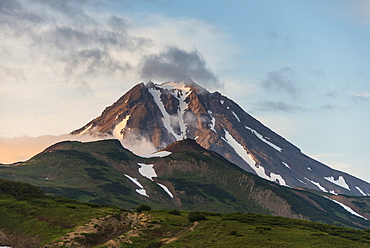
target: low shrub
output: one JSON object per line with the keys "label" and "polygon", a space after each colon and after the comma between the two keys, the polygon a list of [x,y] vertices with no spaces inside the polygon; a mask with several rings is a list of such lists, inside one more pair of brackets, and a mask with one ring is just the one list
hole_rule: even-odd
{"label": "low shrub", "polygon": [[151,210],[151,207],[149,205],[145,204],[142,204],[140,205],[136,208],[137,213],[138,212],[147,211]]}
{"label": "low shrub", "polygon": [[174,210],[171,210],[170,209],[169,214],[176,215],[180,215],[180,211],[176,209],[172,209]]}
{"label": "low shrub", "polygon": [[204,214],[200,212],[192,212],[188,214],[188,220],[192,222],[203,220],[206,220],[206,218]]}

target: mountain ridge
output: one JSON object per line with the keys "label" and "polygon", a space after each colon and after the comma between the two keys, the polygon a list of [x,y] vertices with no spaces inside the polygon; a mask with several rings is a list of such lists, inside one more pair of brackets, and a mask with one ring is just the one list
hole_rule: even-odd
{"label": "mountain ridge", "polygon": [[[357,197],[333,198],[331,194],[289,188],[274,183],[247,172],[218,154],[209,150],[191,151],[175,151],[164,154],[155,154],[148,158],[137,156],[124,148],[118,140],[101,140],[90,142],[65,141],[54,145],[24,163],[12,166],[0,167],[0,178],[25,182],[40,186],[48,194],[67,197],[76,200],[92,203],[117,205],[121,207],[131,209],[143,203],[148,204],[154,208],[228,213],[232,212],[253,213],[265,214],[313,221],[355,228],[368,228],[370,224],[364,218],[370,218],[370,201],[365,197]],[[340,202],[356,210],[357,215],[332,200]],[[178,141],[177,147],[182,145],[186,141]]]}
{"label": "mountain ridge", "polygon": [[76,135],[89,135],[101,137],[114,137],[122,141],[125,146],[132,143],[144,141],[154,146],[156,150],[160,150],[176,141],[188,138],[193,139],[204,148],[217,152],[246,171],[253,173],[267,180],[291,187],[302,187],[320,190],[334,194],[344,194],[362,196],[370,196],[370,184],[347,173],[333,169],[326,165],[302,153],[300,149],[267,127],[247,113],[235,102],[218,92],[211,93],[195,83],[179,83],[169,82],[161,84],[151,82],[136,85],[112,105],[106,108],[100,116],[94,119],[81,128],[70,133]]}

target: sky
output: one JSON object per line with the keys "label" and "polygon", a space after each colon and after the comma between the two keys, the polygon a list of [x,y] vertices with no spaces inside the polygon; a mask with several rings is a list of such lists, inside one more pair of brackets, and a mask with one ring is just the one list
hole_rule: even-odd
{"label": "sky", "polygon": [[0,163],[8,163],[27,159],[55,142],[71,138],[68,133],[84,125],[94,118],[137,83],[152,81],[158,83],[189,77],[210,91],[218,91],[235,101],[247,112],[300,148],[302,152],[332,167],[349,173],[370,182],[370,133],[368,129],[370,118],[370,0],[364,0],[258,0],[190,0],[186,1],[164,0],[0,0]]}

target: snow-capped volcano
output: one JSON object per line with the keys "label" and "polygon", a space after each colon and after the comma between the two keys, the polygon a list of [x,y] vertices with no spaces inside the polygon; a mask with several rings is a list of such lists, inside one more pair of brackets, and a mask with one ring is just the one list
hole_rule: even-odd
{"label": "snow-capped volcano", "polygon": [[334,194],[346,194],[364,196],[370,196],[370,184],[362,180],[340,171],[335,170],[305,155],[295,146],[265,126],[242,109],[233,101],[217,92],[211,93],[195,83],[179,83],[169,82],[161,84],[149,83],[136,85],[116,102],[104,110],[102,114],[81,128],[71,133],[75,135],[114,136],[118,139],[128,141],[146,140],[158,150],[162,149],[174,142],[188,138],[196,140],[198,144],[207,149],[217,152],[246,171],[254,173],[263,178],[288,187],[302,187],[314,189]]}

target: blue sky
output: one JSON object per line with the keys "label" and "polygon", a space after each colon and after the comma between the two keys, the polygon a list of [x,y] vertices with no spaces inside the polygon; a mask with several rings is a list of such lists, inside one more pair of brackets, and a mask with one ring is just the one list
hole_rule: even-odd
{"label": "blue sky", "polygon": [[[0,104],[1,108],[0,141],[0,162],[26,158],[31,153],[57,140],[65,138],[64,134],[82,126],[100,114],[104,108],[115,101],[136,83],[149,81],[160,82],[169,81],[183,72],[211,91],[217,90],[235,101],[245,110],[300,148],[305,153],[333,167],[370,181],[370,157],[368,153],[370,134],[368,130],[370,99],[370,0],[334,1],[274,0],[248,1],[182,1],[160,0],[118,1],[81,0],[77,1],[15,0],[0,2]],[[30,143],[35,149],[27,155],[21,153]],[[189,63],[174,61],[174,55]]]}

